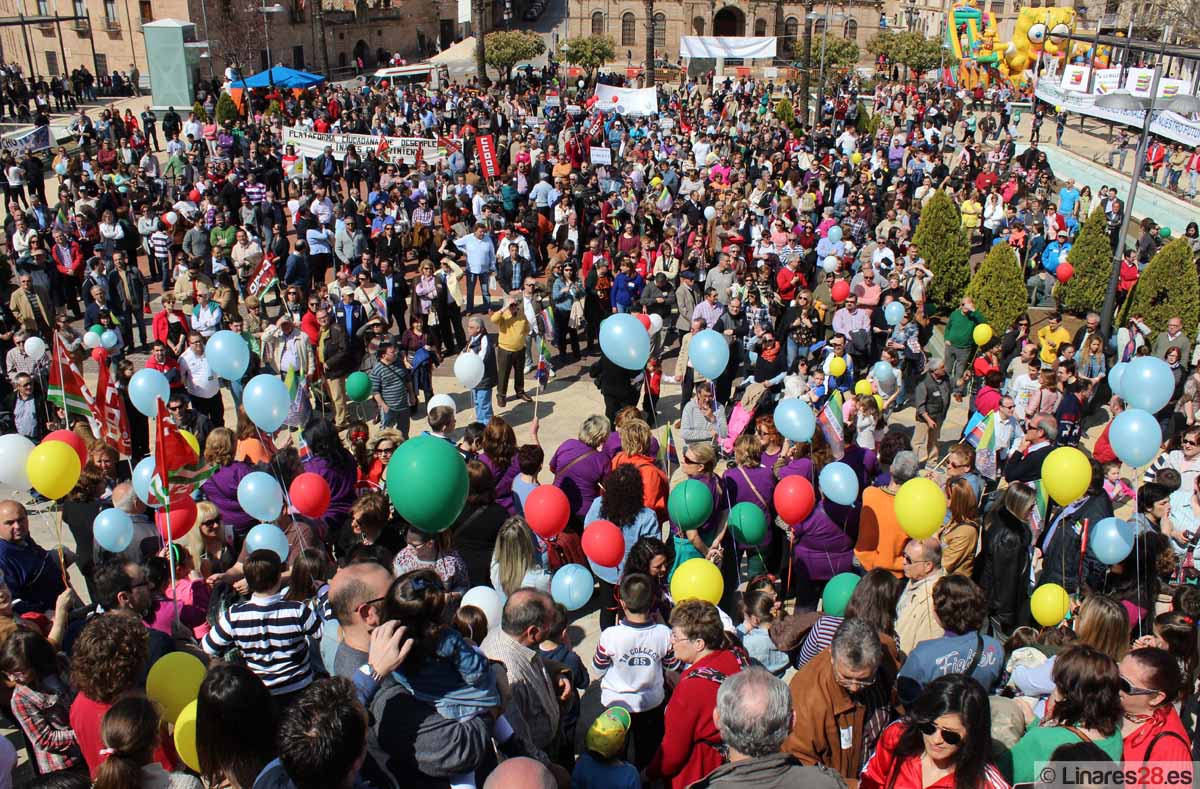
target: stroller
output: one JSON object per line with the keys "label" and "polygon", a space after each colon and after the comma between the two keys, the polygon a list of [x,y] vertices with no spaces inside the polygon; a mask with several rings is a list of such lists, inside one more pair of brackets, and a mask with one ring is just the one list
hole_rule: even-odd
{"label": "stroller", "polygon": [[754,383],[747,387],[740,400],[735,406],[728,419],[728,436],[717,443],[724,456],[732,456],[735,440],[752,424],[755,414],[769,392],[762,383]]}

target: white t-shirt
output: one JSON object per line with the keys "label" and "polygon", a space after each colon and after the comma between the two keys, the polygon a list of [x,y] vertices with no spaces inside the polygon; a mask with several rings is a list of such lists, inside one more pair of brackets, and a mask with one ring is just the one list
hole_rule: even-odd
{"label": "white t-shirt", "polygon": [[618,625],[602,630],[593,659],[593,667],[603,674],[601,681],[601,702],[604,707],[620,702],[634,712],[648,711],[662,704],[665,696],[662,666],[674,667],[676,661],[672,652],[671,631],[666,625],[654,623],[633,623],[623,620]]}

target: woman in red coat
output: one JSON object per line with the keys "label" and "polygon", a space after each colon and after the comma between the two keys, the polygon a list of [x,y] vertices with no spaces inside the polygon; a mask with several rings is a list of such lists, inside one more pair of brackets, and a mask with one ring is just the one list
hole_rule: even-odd
{"label": "woman in red coat", "polygon": [[719,748],[722,739],[713,719],[718,689],[726,677],[745,668],[739,656],[726,647],[728,642],[716,607],[709,602],[688,600],[674,607],[670,618],[672,647],[676,658],[689,666],[681,675],[664,713],[665,734],[660,748],[644,772],[648,780],[668,780],[671,789],[681,789],[705,777],[724,762]]}
{"label": "woman in red coat", "polygon": [[[1142,647],[1129,652],[1118,665],[1122,686],[1120,698],[1124,716],[1121,724],[1123,743],[1123,758],[1128,764],[1187,762],[1192,760],[1190,739],[1173,704],[1185,684],[1179,664],[1168,651],[1155,647]],[[1163,616],[1180,616],[1175,613]]]}

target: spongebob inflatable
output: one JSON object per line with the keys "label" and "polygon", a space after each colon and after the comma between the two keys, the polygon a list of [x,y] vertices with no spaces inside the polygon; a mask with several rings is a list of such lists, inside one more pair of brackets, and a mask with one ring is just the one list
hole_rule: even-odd
{"label": "spongebob inflatable", "polygon": [[1030,78],[1038,60],[1039,54],[1060,59],[1066,57],[1066,44],[1074,25],[1076,11],[1071,8],[1045,7],[1040,8],[1024,7],[1019,12],[1012,40],[1006,44],[998,64],[999,71],[1014,85],[1024,85]]}

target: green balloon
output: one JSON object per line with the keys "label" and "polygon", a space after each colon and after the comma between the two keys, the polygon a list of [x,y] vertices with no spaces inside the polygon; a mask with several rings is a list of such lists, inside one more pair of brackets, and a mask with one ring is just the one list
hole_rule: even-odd
{"label": "green balloon", "polygon": [[833,616],[843,616],[849,601],[860,579],[857,574],[846,572],[835,576],[826,583],[822,598],[823,613]]}
{"label": "green balloon", "polygon": [[767,533],[767,524],[765,515],[760,507],[750,502],[742,502],[735,505],[730,511],[728,521],[733,531],[736,541],[739,545],[756,546],[762,543]]}
{"label": "green balloon", "polygon": [[98,335],[102,335],[105,329],[99,324],[95,324],[88,329],[89,332]]}
{"label": "green balloon", "polygon": [[354,402],[364,402],[370,397],[372,386],[368,376],[365,372],[357,371],[347,377],[345,381],[345,391],[348,398]]}
{"label": "green balloon", "polygon": [[678,485],[671,491],[668,501],[668,511],[671,519],[683,530],[694,530],[706,522],[713,512],[713,497],[708,488],[698,480],[688,479]]}
{"label": "green balloon", "polygon": [[1166,226],[1162,226],[1159,231],[1160,236],[1165,239],[1170,237],[1172,233],[1171,228]]}
{"label": "green balloon", "polygon": [[395,509],[403,519],[421,531],[430,534],[441,532],[453,524],[463,509],[468,495],[468,476],[465,464],[455,445],[438,437],[423,435],[404,442],[394,453],[385,473],[388,494]]}

